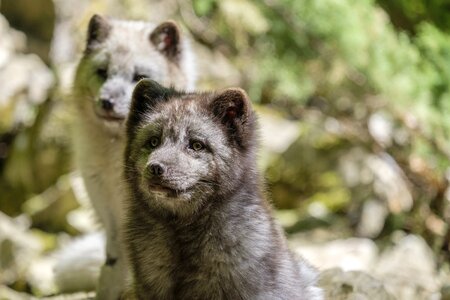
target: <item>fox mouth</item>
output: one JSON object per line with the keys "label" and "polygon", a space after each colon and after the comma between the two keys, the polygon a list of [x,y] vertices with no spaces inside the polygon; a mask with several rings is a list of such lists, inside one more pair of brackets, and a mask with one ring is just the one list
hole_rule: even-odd
{"label": "fox mouth", "polygon": [[167,197],[172,198],[178,198],[184,194],[188,192],[189,189],[181,190],[172,188],[165,185],[152,183],[148,183],[147,187],[150,192],[154,193],[158,193],[165,194]]}

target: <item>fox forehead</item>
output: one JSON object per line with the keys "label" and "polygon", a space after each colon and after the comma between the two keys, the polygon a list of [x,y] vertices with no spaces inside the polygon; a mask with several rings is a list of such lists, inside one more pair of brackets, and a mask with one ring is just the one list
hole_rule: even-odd
{"label": "fox forehead", "polygon": [[107,65],[112,68],[125,69],[138,65],[155,64],[166,62],[162,54],[160,54],[150,40],[150,35],[156,26],[150,23],[117,21],[112,21],[112,30],[103,44],[94,51],[92,58],[96,63]]}
{"label": "fox forehead", "polygon": [[146,49],[151,48],[150,33],[156,28],[156,24],[142,22],[130,21],[123,21],[115,20],[111,22],[112,25],[111,34],[108,35],[106,42],[111,46],[116,48],[115,50],[137,51],[142,48]]}
{"label": "fox forehead", "polygon": [[146,113],[145,119],[142,132],[146,135],[155,135],[159,134],[166,138],[170,138],[174,140],[181,141],[191,138],[195,138],[203,140],[207,140],[212,143],[223,143],[225,137],[223,132],[214,119],[212,115],[204,105],[195,99],[180,99],[178,100],[171,100],[165,103],[162,103],[152,111]]}

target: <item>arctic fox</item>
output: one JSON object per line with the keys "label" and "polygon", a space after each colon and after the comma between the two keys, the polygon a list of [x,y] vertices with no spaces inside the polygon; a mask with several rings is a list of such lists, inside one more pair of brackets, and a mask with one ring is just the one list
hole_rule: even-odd
{"label": "arctic fox", "polygon": [[129,193],[126,203],[126,220],[123,234],[133,278],[133,284],[127,293],[127,298],[148,299],[286,299],[322,299],[322,290],[316,286],[316,271],[305,261],[295,257],[288,249],[282,230],[275,222],[271,214],[271,207],[265,199],[256,165],[257,137],[257,120],[246,93],[242,89],[234,88],[215,93],[189,93],[163,87],[153,80],[140,80],[134,91],[126,131],[125,170],[124,175]]}
{"label": "arctic fox", "polygon": [[106,231],[106,264],[102,267],[97,295],[98,299],[118,299],[125,285],[126,263],[120,245],[119,227],[123,216],[122,200],[124,196],[123,177],[124,125],[124,121],[128,113],[133,88],[141,78],[151,78],[163,84],[189,89],[193,88],[195,79],[190,48],[175,22],[168,21],[158,25],[142,22],[116,20],[94,15],[89,22],[85,52],[78,66],[73,90],[74,100],[77,110],[74,128],[74,149],[76,166],[80,170],[93,205]]}

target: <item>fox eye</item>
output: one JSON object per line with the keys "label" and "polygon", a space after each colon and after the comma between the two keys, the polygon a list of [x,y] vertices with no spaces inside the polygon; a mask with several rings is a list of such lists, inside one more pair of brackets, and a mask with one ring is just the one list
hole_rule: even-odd
{"label": "fox eye", "polygon": [[103,67],[96,69],[96,74],[101,78],[104,80],[106,80],[108,75],[107,73],[107,69]]}
{"label": "fox eye", "polygon": [[190,144],[190,148],[195,151],[199,151],[204,149],[205,147],[205,146],[202,142],[198,141],[192,141]]}
{"label": "fox eye", "polygon": [[150,138],[148,142],[148,146],[151,148],[156,148],[160,143],[160,139],[158,137],[154,136]]}
{"label": "fox eye", "polygon": [[150,77],[144,74],[140,74],[136,73],[133,76],[133,81],[136,82],[142,79]]}

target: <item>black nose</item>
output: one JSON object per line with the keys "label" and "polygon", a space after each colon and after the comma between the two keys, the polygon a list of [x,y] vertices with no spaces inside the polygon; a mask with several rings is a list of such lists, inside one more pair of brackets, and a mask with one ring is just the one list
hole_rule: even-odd
{"label": "black nose", "polygon": [[99,101],[100,106],[103,110],[107,111],[111,111],[112,110],[114,106],[113,101],[112,103],[109,99],[101,98]]}
{"label": "black nose", "polygon": [[149,169],[150,169],[150,173],[155,176],[160,176],[164,174],[165,170],[165,169],[163,165],[156,163],[152,163],[154,164],[150,164]]}

